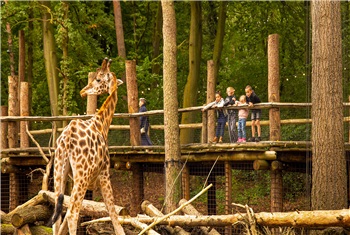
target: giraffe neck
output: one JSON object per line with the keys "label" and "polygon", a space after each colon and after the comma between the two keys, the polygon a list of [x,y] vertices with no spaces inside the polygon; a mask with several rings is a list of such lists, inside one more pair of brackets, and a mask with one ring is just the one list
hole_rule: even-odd
{"label": "giraffe neck", "polygon": [[110,125],[111,125],[112,120],[116,106],[117,100],[118,100],[117,93],[117,86],[115,86],[115,88],[107,98],[97,113],[95,117],[96,125],[99,130],[102,134],[105,140],[107,140]]}

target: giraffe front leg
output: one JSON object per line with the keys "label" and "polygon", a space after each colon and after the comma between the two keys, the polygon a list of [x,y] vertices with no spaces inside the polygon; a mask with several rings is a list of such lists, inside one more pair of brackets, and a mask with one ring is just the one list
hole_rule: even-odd
{"label": "giraffe front leg", "polygon": [[118,220],[118,216],[116,212],[115,207],[114,201],[113,192],[109,176],[107,172],[108,175],[104,174],[100,176],[100,183],[102,195],[108,211],[116,234],[119,235],[125,235],[124,231],[121,225]]}

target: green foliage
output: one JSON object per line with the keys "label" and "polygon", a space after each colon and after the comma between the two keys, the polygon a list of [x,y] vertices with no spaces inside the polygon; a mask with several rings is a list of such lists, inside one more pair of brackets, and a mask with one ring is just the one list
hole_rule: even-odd
{"label": "green foliage", "polygon": [[[85,112],[86,101],[80,97],[79,92],[87,83],[88,73],[95,71],[105,56],[113,59],[112,69],[119,79],[125,74],[124,59],[118,57],[114,22],[113,3],[109,1],[87,1],[51,2],[52,9],[45,8],[38,1],[10,1],[6,4],[1,1],[1,34],[1,104],[6,104],[8,97],[7,77],[10,73],[6,27],[6,21],[11,25],[16,72],[18,57],[18,31],[24,29],[27,49],[31,43],[33,48],[33,86],[32,115],[49,116],[50,114],[47,80],[44,66],[41,17],[44,12],[50,12],[55,35],[60,74],[60,109],[65,105],[68,109],[68,114],[81,114]],[[247,84],[251,84],[263,102],[267,102],[267,39],[270,34],[278,33],[280,37],[280,86],[281,102],[310,102],[310,85],[307,78],[310,68],[305,64],[311,54],[307,52],[308,47],[306,39],[307,11],[303,1],[276,1],[264,2],[244,1],[240,2],[234,1],[228,3],[224,43],[216,89],[224,92],[227,86],[234,86],[237,96],[244,94],[244,89]],[[163,109],[163,85],[162,74],[152,74],[152,68],[154,64],[162,65],[162,54],[153,59],[153,40],[157,11],[160,6],[159,2],[145,1],[121,1],[124,35],[128,60],[136,60],[139,95],[148,99],[148,110]],[[184,89],[188,75],[188,41],[190,26],[190,2],[178,1],[175,4],[177,31],[177,63],[178,67],[177,80],[178,88],[177,97],[181,106]],[[214,1],[202,1],[203,41],[200,77],[198,93],[198,105],[206,103],[206,91],[207,61],[212,59],[214,40],[216,31],[219,3]],[[342,15],[344,86],[344,99],[347,100],[350,93],[350,52],[349,2],[341,2]],[[282,135],[286,140],[293,139],[308,138],[309,125],[283,127]],[[310,117],[309,110],[282,110],[281,118],[285,119]],[[125,84],[118,89],[120,99],[117,112],[127,112]],[[67,31],[68,37],[68,55],[63,59],[64,41]],[[62,100],[64,92],[62,80],[64,76],[68,78],[68,84],[66,92],[66,100]],[[68,5],[68,16],[64,17],[64,5]],[[33,29],[29,30],[29,22],[33,23]],[[100,105],[105,97],[98,99]],[[112,122],[121,122],[119,119]]]}

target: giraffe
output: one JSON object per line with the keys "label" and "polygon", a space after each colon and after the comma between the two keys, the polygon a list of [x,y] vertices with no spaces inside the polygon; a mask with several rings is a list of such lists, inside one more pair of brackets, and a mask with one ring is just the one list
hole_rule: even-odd
{"label": "giraffe", "polygon": [[[117,76],[109,70],[111,61],[105,58],[102,63],[101,68],[97,69],[96,76],[93,81],[80,91],[80,96],[85,97],[89,94],[94,94],[99,95],[105,93],[109,93],[109,95],[97,113],[91,118],[87,120],[72,120],[65,128],[60,136],[57,140],[57,147],[55,151],[54,172],[55,211],[51,221],[53,224],[53,234],[67,234],[67,222],[70,235],[75,235],[77,231],[77,226],[79,215],[81,205],[87,189],[94,190],[99,182],[104,201],[106,205],[114,227],[115,233],[119,235],[125,235],[124,231],[118,220],[118,216],[114,206],[114,199],[109,175],[110,163],[107,139],[110,126],[117,102],[117,89],[123,82],[115,77]],[[72,175],[74,185],[71,193],[71,197],[69,206],[62,224],[61,214],[62,210],[63,196],[68,175]]]}

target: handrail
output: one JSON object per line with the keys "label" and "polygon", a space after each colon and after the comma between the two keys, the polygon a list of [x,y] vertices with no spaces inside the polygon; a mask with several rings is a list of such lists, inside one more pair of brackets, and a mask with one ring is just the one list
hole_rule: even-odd
{"label": "handrail", "polygon": [[[85,120],[90,118],[95,115],[74,115],[72,116],[4,116],[0,117],[0,122],[3,121],[63,121],[75,119],[80,119]],[[313,106],[311,103],[293,103],[271,102],[263,103],[255,104],[252,108],[247,105],[238,106],[234,106],[224,107],[227,109],[239,109],[243,107],[250,109],[255,109],[260,108],[258,109],[281,108],[304,108]],[[145,115],[150,116],[162,114],[164,113],[164,110],[152,110],[147,112],[137,113],[118,113],[114,114],[113,118],[128,118],[144,116]],[[195,111],[201,110],[205,106],[194,106],[196,107],[182,108],[178,109],[179,113]],[[344,109],[346,107],[350,107],[350,102],[343,102]],[[218,109],[217,107],[212,109]]]}

